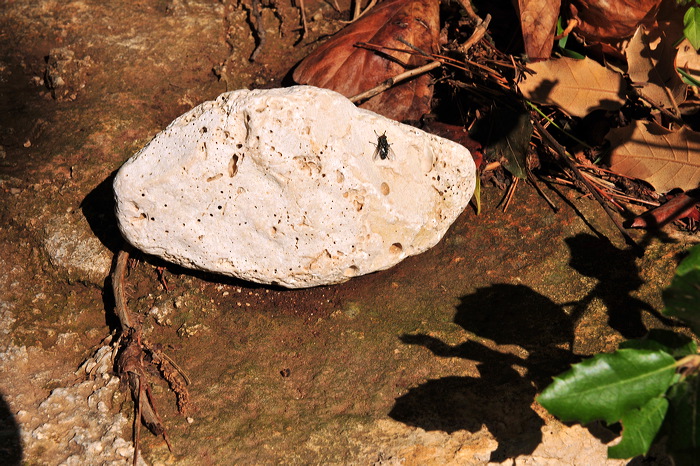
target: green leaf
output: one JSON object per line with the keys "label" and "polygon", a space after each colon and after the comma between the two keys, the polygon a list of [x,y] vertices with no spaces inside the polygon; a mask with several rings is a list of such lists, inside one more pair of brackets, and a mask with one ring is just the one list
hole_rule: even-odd
{"label": "green leaf", "polygon": [[691,326],[696,334],[700,334],[700,245],[697,245],[690,249],[689,254],[679,265],[670,287],[663,292],[663,298],[665,305],[664,313],[668,315],[677,317],[683,320]]}
{"label": "green leaf", "polygon": [[700,86],[700,82],[696,79],[690,74],[681,68],[677,67],[676,69],[677,73],[681,76],[683,82],[686,84],[693,86]]}
{"label": "green leaf", "polygon": [[675,358],[680,358],[689,355],[697,353],[697,344],[689,337],[669,330],[657,329],[653,329],[642,339],[630,340],[620,343],[619,348],[643,349],[652,350],[661,350],[671,355]]}
{"label": "green leaf", "polygon": [[623,414],[621,422],[623,426],[622,439],[618,444],[609,448],[608,453],[608,458],[631,458],[640,455],[646,454],[661,427],[667,412],[669,404],[668,400],[662,397],[658,397],[652,399],[647,403],[638,409],[634,409]]}
{"label": "green leaf", "polygon": [[574,365],[566,372],[555,378],[553,383],[540,394],[538,400],[549,412],[565,421],[575,420],[584,423],[602,419],[609,424],[617,422],[630,410],[639,408],[665,392],[673,381],[675,370],[675,359],[666,352],[634,349],[622,349],[610,354],[600,354],[580,363]]}
{"label": "green leaf", "polygon": [[685,36],[697,51],[700,47],[700,7],[696,6],[691,6],[684,15],[684,19],[683,21],[684,27],[683,31]]}
{"label": "green leaf", "polygon": [[668,435],[667,451],[676,459],[676,464],[697,464],[700,447],[700,376],[691,376],[671,388],[667,395],[670,402],[670,408],[667,418],[666,428]]}

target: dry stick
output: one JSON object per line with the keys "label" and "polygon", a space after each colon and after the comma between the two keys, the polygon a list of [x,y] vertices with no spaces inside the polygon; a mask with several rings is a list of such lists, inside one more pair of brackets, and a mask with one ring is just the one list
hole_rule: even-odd
{"label": "dry stick", "polygon": [[[155,435],[162,435],[170,448],[163,424],[152,403],[148,386],[144,386],[145,374],[143,363],[143,349],[140,339],[140,330],[135,326],[127,307],[127,302],[124,282],[129,256],[129,252],[123,247],[118,254],[112,277],[112,284],[115,303],[115,313],[120,321],[121,331],[120,341],[121,345],[116,364],[118,374],[127,378],[136,407],[134,437],[134,465],[137,461],[140,432],[140,424],[142,420]],[[144,391],[147,396],[144,403],[143,397]]]}
{"label": "dry stick", "polygon": [[[442,61],[437,60],[420,67],[408,71],[388,79],[371,89],[362,93],[356,95],[349,98],[351,102],[356,103],[370,98],[388,89],[394,85],[404,80],[439,67],[442,65]],[[465,55],[469,48],[479,41],[485,34],[489,23],[491,19],[490,15],[487,15],[486,19],[480,22],[477,26],[469,39],[459,48]],[[426,53],[400,39],[398,39],[402,42],[423,55],[426,55]]]}
{"label": "dry stick", "polygon": [[536,118],[532,118],[533,122],[537,128],[539,133],[543,136],[558,155],[560,160],[564,162],[573,171],[575,175],[586,187],[603,208],[625,239],[625,241],[636,249],[638,253],[643,253],[642,249],[626,231],[605,202],[605,201],[597,190],[586,177],[584,177],[576,166],[567,155],[565,148],[558,143],[554,138],[541,124]]}
{"label": "dry stick", "polygon": [[351,102],[356,103],[370,98],[388,89],[398,83],[441,66],[443,64],[439,61],[435,61],[411,70],[410,70],[388,79],[371,89],[356,95],[349,98]]}
{"label": "dry stick", "polygon": [[[254,62],[256,58],[261,51],[264,45],[266,39],[266,35],[264,26],[262,22],[262,15],[260,10],[261,6],[260,0],[252,0],[251,7],[251,14],[254,20],[252,21],[259,40],[259,42],[257,46],[254,50],[249,58],[249,61]],[[303,1],[302,4],[302,13],[303,13]],[[304,15],[302,14],[302,18],[304,19]]]}
{"label": "dry stick", "polygon": [[120,249],[117,258],[115,268],[113,272],[112,281],[113,292],[115,301],[115,312],[119,320],[121,327],[121,331],[123,336],[135,329],[126,305],[126,295],[124,287],[124,280],[129,257],[129,253],[124,249]]}
{"label": "dry stick", "polygon": [[505,213],[507,210],[513,198],[518,185],[519,179],[518,177],[513,177],[513,181],[509,187],[504,200],[503,212]]}
{"label": "dry stick", "polygon": [[466,56],[469,49],[483,38],[487,31],[488,26],[491,20],[491,15],[487,14],[486,18],[478,23],[469,39],[463,44],[458,47],[459,52],[460,52]]}
{"label": "dry stick", "polygon": [[674,106],[676,113],[672,112],[664,107],[659,103],[646,96],[639,92],[636,93],[641,99],[645,101],[651,106],[659,111],[675,123],[681,126],[685,124],[682,118],[678,116],[680,112],[674,99],[668,88],[664,87],[665,91],[671,102]]}
{"label": "dry stick", "polygon": [[474,10],[470,0],[458,0],[458,2],[465,10],[467,14],[470,18],[476,22],[482,21],[481,20],[481,19],[476,13]]}
{"label": "dry stick", "polygon": [[559,211],[559,207],[551,200],[541,188],[538,184],[537,181],[529,170],[527,170],[527,179],[535,188],[543,199],[545,200],[555,213]]}
{"label": "dry stick", "polygon": [[301,13],[302,27],[302,35],[300,39],[300,40],[306,37],[308,30],[307,23],[304,0],[298,0],[299,2],[299,8]]}
{"label": "dry stick", "polygon": [[349,21],[339,21],[345,24],[349,24],[353,23],[368,12],[372,8],[377,4],[377,0],[371,0],[367,7],[362,11],[360,11],[361,7],[361,0],[357,0],[354,5],[353,18]]}

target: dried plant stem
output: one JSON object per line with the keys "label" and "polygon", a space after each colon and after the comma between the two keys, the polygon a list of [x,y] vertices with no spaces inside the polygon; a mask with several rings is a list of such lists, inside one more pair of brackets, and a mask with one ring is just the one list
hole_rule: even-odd
{"label": "dried plant stem", "polygon": [[[252,0],[250,12],[252,19],[253,26],[258,37],[258,44],[250,56],[249,61],[254,62],[261,51],[265,43],[266,37],[265,29],[263,24],[261,11],[259,10],[262,8],[260,0]],[[303,11],[303,2],[302,4],[302,13]]]}
{"label": "dried plant stem", "polygon": [[354,22],[360,18],[368,12],[372,8],[377,4],[377,0],[371,0],[369,4],[365,8],[365,9],[361,11],[361,0],[356,0],[354,4],[354,8],[352,20],[348,21],[340,21],[341,23],[350,24]]}
{"label": "dried plant stem", "polygon": [[463,54],[466,55],[469,49],[483,38],[486,33],[491,20],[490,14],[488,14],[484,20],[479,19],[479,21],[476,26],[472,34],[469,39],[458,47],[458,51]]}
{"label": "dried plant stem", "polygon": [[121,249],[118,254],[114,270],[112,276],[112,284],[115,303],[115,312],[120,322],[122,334],[125,334],[135,329],[126,305],[125,279],[127,264],[128,264],[129,254],[125,249]]}
{"label": "dried plant stem", "polygon": [[640,247],[627,232],[614,214],[607,205],[597,189],[580,171],[574,162],[568,156],[564,147],[559,144],[556,140],[542,125],[536,118],[532,118],[533,122],[540,134],[554,150],[558,157],[559,161],[567,165],[588,190],[591,194],[599,203],[621,233],[627,243],[637,250],[637,253],[643,252]]}
{"label": "dried plant stem", "polygon": [[148,386],[144,386],[145,374],[143,359],[144,352],[141,341],[140,329],[136,327],[128,309],[125,288],[125,277],[129,256],[129,252],[125,249],[120,249],[112,276],[112,283],[115,302],[115,312],[120,322],[121,329],[120,346],[116,364],[118,375],[123,379],[127,380],[135,404],[134,435],[134,466],[137,462],[139,452],[140,430],[141,421],[156,435],[163,435],[167,442],[165,435],[165,428],[152,403]]}
{"label": "dried plant stem", "polygon": [[471,0],[458,0],[458,3],[463,7],[467,14],[473,21],[478,23],[481,19],[476,13],[471,2]]}
{"label": "dried plant stem", "polygon": [[559,207],[549,198],[539,185],[537,181],[530,171],[528,169],[527,173],[527,177],[528,181],[532,184],[543,199],[547,202],[550,207],[555,213],[559,211]]}
{"label": "dried plant stem", "polygon": [[519,182],[519,178],[513,176],[512,180],[513,180],[507,191],[503,201],[503,212],[506,212],[513,198]]}
{"label": "dried plant stem", "polygon": [[664,107],[659,103],[644,95],[640,92],[637,93],[640,98],[645,101],[651,106],[659,111],[672,121],[677,124],[682,126],[686,123],[683,120],[680,116],[680,111],[675,100],[675,99],[670,91],[667,87],[664,87],[665,92],[670,101],[674,107],[675,112],[672,112]]}
{"label": "dried plant stem", "polygon": [[388,79],[373,88],[349,98],[349,100],[355,103],[368,99],[390,88],[398,83],[439,67],[443,64],[439,61],[435,61],[411,70],[410,70]]}
{"label": "dried plant stem", "polygon": [[[300,3],[298,3],[300,11],[302,24],[302,32],[300,40],[306,37],[308,30],[308,26],[306,17],[304,0],[296,0]],[[337,3],[336,6],[337,8]]]}

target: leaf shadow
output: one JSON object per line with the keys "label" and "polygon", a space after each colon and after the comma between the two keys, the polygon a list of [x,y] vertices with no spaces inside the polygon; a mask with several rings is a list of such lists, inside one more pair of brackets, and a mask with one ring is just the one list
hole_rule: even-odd
{"label": "leaf shadow", "polygon": [[0,392],[0,461],[6,465],[12,466],[21,464],[22,456],[23,458],[19,426],[2,394]]}
{"label": "leaf shadow", "polygon": [[[531,408],[535,395],[550,382],[552,376],[563,371],[577,359],[570,351],[574,336],[575,317],[567,314],[563,308],[544,296],[523,285],[495,284],[478,290],[473,294],[462,297],[453,322],[477,336],[461,344],[451,345],[426,334],[406,335],[399,337],[404,343],[423,346],[439,357],[455,357],[477,361],[480,377],[444,377],[427,381],[397,399],[389,415],[395,420],[428,430],[440,430],[450,433],[463,429],[476,433],[484,425],[499,443],[497,449],[491,453],[490,461],[500,462],[520,455],[532,453],[542,440],[543,419]],[[482,339],[490,340],[498,345],[515,345],[524,350],[522,356],[495,349]]]}
{"label": "leaf shadow", "polygon": [[646,311],[665,325],[674,326],[678,324],[662,315],[650,305],[632,295],[643,283],[637,266],[635,252],[629,249],[618,249],[606,238],[595,237],[589,234],[579,234],[564,240],[572,252],[569,265],[582,275],[597,279],[597,283],[583,298],[571,303],[574,307],[573,312],[580,315],[595,300],[601,300],[608,312],[608,325],[627,339],[644,337],[648,330],[643,320],[643,315]]}

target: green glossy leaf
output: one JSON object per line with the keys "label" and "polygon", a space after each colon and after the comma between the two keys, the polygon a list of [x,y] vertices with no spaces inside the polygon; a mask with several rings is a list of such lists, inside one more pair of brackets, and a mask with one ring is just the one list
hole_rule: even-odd
{"label": "green glossy leaf", "polygon": [[691,326],[696,334],[700,334],[700,245],[697,245],[690,249],[689,254],[679,265],[670,287],[663,292],[663,298],[665,305],[664,313],[668,315],[677,317],[683,320]]}
{"label": "green glossy leaf", "polygon": [[609,448],[608,453],[608,458],[631,458],[640,455],[646,454],[662,425],[668,409],[669,403],[667,399],[663,397],[658,397],[652,399],[647,403],[638,409],[634,409],[623,414],[621,422],[623,426],[622,439],[618,444]]}
{"label": "green glossy leaf", "polygon": [[639,408],[665,392],[674,380],[675,366],[675,359],[666,352],[660,351],[629,349],[622,349],[610,354],[600,354],[580,363],[574,365],[566,372],[555,378],[553,383],[540,394],[538,400],[549,412],[565,421],[577,421],[586,423],[596,420],[603,420],[609,424],[617,422],[630,410]]}
{"label": "green glossy leaf", "polygon": [[700,7],[696,6],[691,6],[684,15],[684,19],[683,21],[684,27],[683,31],[685,36],[697,51],[700,47]]}
{"label": "green glossy leaf", "polygon": [[698,451],[700,451],[700,376],[692,376],[673,386],[669,391],[667,395],[670,402],[670,409],[668,414],[666,427],[668,435],[668,451],[676,460],[676,464],[698,464],[687,461],[693,459],[698,460]]}
{"label": "green glossy leaf", "polygon": [[680,358],[689,355],[697,353],[697,344],[689,337],[669,330],[657,329],[653,329],[642,339],[630,340],[620,343],[619,347],[622,348],[657,350],[661,350],[671,355],[675,358]]}

